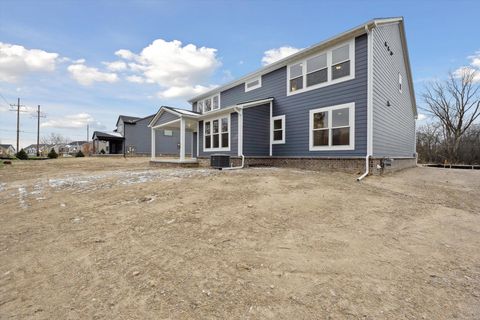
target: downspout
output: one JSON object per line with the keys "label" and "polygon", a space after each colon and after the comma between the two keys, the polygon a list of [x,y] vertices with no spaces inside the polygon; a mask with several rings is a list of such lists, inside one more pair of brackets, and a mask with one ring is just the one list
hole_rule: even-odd
{"label": "downspout", "polygon": [[243,154],[243,108],[239,107],[234,109],[238,114],[238,137],[239,141],[241,138],[241,144],[239,144],[239,148],[240,148],[238,153],[239,155],[242,159],[241,165],[236,167],[231,167],[221,168],[221,170],[230,170],[243,169],[244,167],[245,162],[245,158]]}
{"label": "downspout", "polygon": [[376,22],[372,26],[365,25],[365,29],[367,33],[368,38],[367,56],[368,54],[367,77],[367,153],[365,159],[365,172],[361,176],[357,178],[357,181],[360,181],[366,177],[370,172],[369,160],[372,156],[373,152],[373,36],[372,29],[376,27]]}

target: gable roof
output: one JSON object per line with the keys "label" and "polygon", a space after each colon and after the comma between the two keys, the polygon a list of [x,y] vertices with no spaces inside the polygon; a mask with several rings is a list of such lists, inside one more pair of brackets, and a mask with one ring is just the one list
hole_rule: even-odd
{"label": "gable roof", "polygon": [[6,149],[10,147],[14,149],[13,145],[9,144],[0,144],[0,148],[1,147]]}
{"label": "gable roof", "polygon": [[166,106],[161,106],[151,121],[149,122],[148,127],[151,127],[152,124],[156,122],[161,115],[165,112],[168,112],[180,117],[181,116],[191,117],[195,118],[202,114],[199,113],[194,111],[193,111],[177,108]]}
{"label": "gable roof", "polygon": [[403,17],[393,17],[389,18],[375,18],[364,23],[356,27],[339,34],[326,40],[313,45],[296,53],[286,57],[276,62],[272,63],[242,77],[189,99],[188,102],[193,103],[199,100],[242,84],[251,78],[258,77],[284,67],[293,62],[309,55],[313,53],[354,37],[360,36],[376,26],[393,23],[399,23],[400,27],[404,53],[409,85],[411,94],[412,103],[414,107],[415,114],[417,114],[415,97],[413,89],[413,82],[407,48],[404,28]]}

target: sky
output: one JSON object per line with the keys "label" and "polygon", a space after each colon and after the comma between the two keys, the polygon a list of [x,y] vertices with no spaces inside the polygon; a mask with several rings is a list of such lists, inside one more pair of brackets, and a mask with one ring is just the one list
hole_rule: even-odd
{"label": "sky", "polygon": [[1,0],[0,9],[0,143],[16,144],[16,113],[9,110],[19,97],[22,103],[20,145],[24,147],[36,141],[36,120],[32,115],[39,104],[46,117],[41,119],[41,136],[57,133],[72,140],[86,140],[88,123],[91,137],[93,130],[113,130],[119,114],[143,117],[155,113],[162,104],[189,109],[188,99],[196,95],[249,73],[267,64],[361,24],[373,18],[404,16],[414,84],[418,106],[422,104],[420,94],[429,81],[443,78],[462,67],[480,69],[480,44],[479,21],[480,1],[386,1],[127,1],[63,0],[51,1]]}

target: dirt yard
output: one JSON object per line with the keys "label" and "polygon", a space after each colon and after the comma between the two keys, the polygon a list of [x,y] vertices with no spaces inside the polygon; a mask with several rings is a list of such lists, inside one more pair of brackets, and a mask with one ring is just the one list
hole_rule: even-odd
{"label": "dirt yard", "polygon": [[147,159],[82,159],[18,162],[0,169],[0,319],[480,319],[480,171],[417,168],[384,177],[370,177],[359,184],[351,174],[263,168],[221,172],[208,169],[169,169],[149,168]]}

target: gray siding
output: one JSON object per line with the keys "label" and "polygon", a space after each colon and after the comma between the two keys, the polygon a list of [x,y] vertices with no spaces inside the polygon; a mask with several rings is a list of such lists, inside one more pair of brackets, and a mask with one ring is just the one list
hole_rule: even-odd
{"label": "gray siding", "polygon": [[[221,108],[247,101],[273,97],[273,116],[280,115],[286,115],[286,143],[273,145],[273,156],[284,156],[288,157],[301,156],[330,157],[362,157],[366,156],[367,135],[367,35],[355,38],[355,79],[302,93],[290,96],[286,96],[287,86],[287,72],[286,67],[281,68],[262,76],[262,87],[245,93],[243,84],[221,92]],[[355,101],[355,149],[343,151],[309,151],[309,110],[322,107],[326,107]],[[256,142],[245,137],[243,141],[244,150],[248,150],[249,145]],[[244,126],[248,125],[244,120]]]}
{"label": "gray siding", "polygon": [[[153,119],[150,117],[138,121],[134,124],[125,124],[125,143],[126,147],[130,146],[134,146],[137,154],[144,154],[151,155],[151,128],[148,127],[149,122]],[[163,130],[157,130],[155,139],[156,153],[158,155],[162,154],[175,155],[179,154],[179,150],[178,146],[180,139],[179,130],[173,130],[173,136],[165,136]],[[191,149],[191,133],[187,132],[186,135],[186,153],[190,155]]]}
{"label": "gray siding", "polygon": [[[245,109],[243,113],[243,136],[244,146],[243,154],[246,156],[268,156],[270,151],[270,109],[269,104]],[[245,143],[246,140],[249,143]]]}
{"label": "gray siding", "polygon": [[[381,157],[387,156],[392,157],[413,157],[415,152],[415,121],[413,107],[411,99],[402,47],[399,28],[398,24],[391,24],[378,27],[373,30],[373,144],[373,155]],[[398,76],[399,72],[402,76],[403,80],[402,93],[398,91]],[[385,44],[386,41],[394,54],[390,55]],[[387,106],[387,101],[389,101],[391,106]]]}
{"label": "gray siding", "polygon": [[156,126],[158,125],[167,123],[179,119],[179,116],[176,115],[166,111],[164,111],[160,117],[152,126]]}
{"label": "gray siding", "polygon": [[205,152],[203,149],[203,121],[199,121],[199,157],[206,157],[212,154],[228,154],[232,156],[238,156],[238,114],[235,112],[230,114],[231,116],[230,125],[231,123],[230,144],[231,146],[230,151],[209,151]]}

